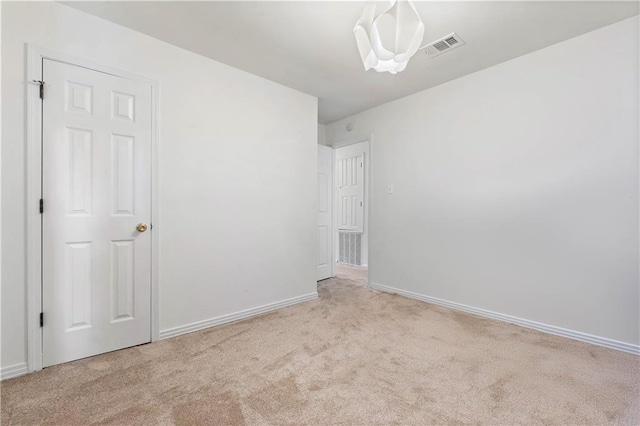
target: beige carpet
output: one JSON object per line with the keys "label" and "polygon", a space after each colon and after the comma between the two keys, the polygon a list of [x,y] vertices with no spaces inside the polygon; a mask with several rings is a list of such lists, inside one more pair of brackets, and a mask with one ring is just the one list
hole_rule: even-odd
{"label": "beige carpet", "polygon": [[368,425],[379,424],[640,424],[640,357],[606,349],[452,311],[413,300],[369,290],[360,282],[343,278],[320,282],[320,299],[253,319],[45,369],[38,373],[2,382],[2,424],[111,424],[115,425],[224,424]]}

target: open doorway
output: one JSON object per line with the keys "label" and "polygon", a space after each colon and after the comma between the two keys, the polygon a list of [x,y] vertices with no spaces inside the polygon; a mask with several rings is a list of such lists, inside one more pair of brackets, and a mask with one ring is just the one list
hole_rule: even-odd
{"label": "open doorway", "polygon": [[319,202],[318,221],[318,281],[333,277],[348,280],[359,285],[368,285],[368,265],[369,177],[370,148],[368,140],[344,145],[334,148],[318,145],[318,198]]}
{"label": "open doorway", "polygon": [[334,213],[335,222],[334,233],[335,241],[334,248],[336,267],[336,276],[359,284],[366,285],[368,276],[368,233],[369,211],[368,205],[370,149],[368,140],[334,148],[334,200],[335,204]]}

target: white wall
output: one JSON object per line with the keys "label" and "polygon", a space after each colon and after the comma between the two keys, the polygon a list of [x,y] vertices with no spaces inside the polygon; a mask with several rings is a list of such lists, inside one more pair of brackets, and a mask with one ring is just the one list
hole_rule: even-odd
{"label": "white wall", "polygon": [[167,44],[57,3],[2,2],[2,367],[26,361],[25,295],[25,42],[154,79],[160,81],[160,190],[161,216],[160,329],[164,330],[315,292],[316,288],[316,229],[317,99],[285,87]]}
{"label": "white wall", "polygon": [[[330,144],[361,134],[372,134],[372,186],[369,254],[370,280],[382,285],[637,345],[640,339],[639,282],[639,156],[638,143],[639,49],[638,18],[635,17],[328,125],[327,138]],[[395,194],[386,195],[387,184],[395,184]],[[347,121],[355,125],[351,133],[345,131]]]}
{"label": "white wall", "polygon": [[318,124],[318,144],[323,145],[327,145],[326,134],[326,125],[320,124]]}

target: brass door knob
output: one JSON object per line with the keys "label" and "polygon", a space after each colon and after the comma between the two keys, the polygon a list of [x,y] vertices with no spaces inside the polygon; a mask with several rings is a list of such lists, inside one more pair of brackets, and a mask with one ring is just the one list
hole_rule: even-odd
{"label": "brass door knob", "polygon": [[143,233],[141,232],[145,232],[148,228],[148,225],[144,223],[139,223],[136,227],[137,231]]}

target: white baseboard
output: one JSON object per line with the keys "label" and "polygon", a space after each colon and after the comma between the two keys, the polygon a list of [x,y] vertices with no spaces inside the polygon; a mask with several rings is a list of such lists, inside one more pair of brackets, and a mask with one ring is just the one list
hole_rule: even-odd
{"label": "white baseboard", "polygon": [[[296,304],[313,300],[318,298],[318,293],[314,292],[308,294],[265,305],[230,314],[169,329],[160,332],[160,339],[164,339],[192,332],[210,327],[240,320],[279,309]],[[28,373],[27,363],[20,363],[0,368],[0,380],[8,379],[24,375]]]}
{"label": "white baseboard", "polygon": [[219,325],[244,319],[300,303],[313,300],[318,298],[318,293],[314,292],[308,294],[265,305],[213,318],[184,325],[160,331],[160,339],[165,339]]}
{"label": "white baseboard", "polygon": [[626,352],[640,356],[640,345],[636,345],[563,328],[508,315],[494,312],[479,308],[428,296],[413,292],[384,285],[370,282],[369,287],[373,289],[385,292],[392,293],[430,303],[462,311],[479,316],[506,322],[552,334],[597,345]]}
{"label": "white baseboard", "polygon": [[28,373],[27,363],[20,363],[9,366],[0,368],[0,380],[11,379],[9,378],[17,377]]}

